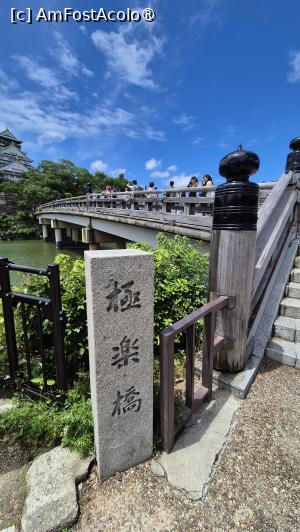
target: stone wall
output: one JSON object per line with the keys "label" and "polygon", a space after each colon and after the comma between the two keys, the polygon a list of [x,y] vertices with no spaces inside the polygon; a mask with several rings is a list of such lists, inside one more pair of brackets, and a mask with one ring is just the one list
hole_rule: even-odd
{"label": "stone wall", "polygon": [[17,207],[17,194],[13,193],[10,193],[0,192],[0,213],[5,213],[12,214],[16,212],[17,212],[18,208]]}

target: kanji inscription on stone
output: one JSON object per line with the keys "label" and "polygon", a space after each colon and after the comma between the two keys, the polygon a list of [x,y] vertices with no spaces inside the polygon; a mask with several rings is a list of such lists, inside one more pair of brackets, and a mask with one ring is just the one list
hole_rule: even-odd
{"label": "kanji inscription on stone", "polygon": [[128,366],[130,360],[136,363],[140,361],[139,357],[139,353],[138,338],[132,341],[125,335],[118,346],[113,347],[113,351],[115,351],[115,353],[112,357],[113,362],[110,365],[115,366],[119,369],[123,366]]}
{"label": "kanji inscription on stone", "polygon": [[117,393],[117,397],[113,404],[114,404],[114,409],[112,413],[112,416],[118,415],[125,414],[132,411],[137,412],[141,409],[142,400],[140,396],[140,392],[136,391],[134,386],[131,386],[129,389],[128,388],[123,396],[118,389]]}
{"label": "kanji inscription on stone", "polygon": [[85,251],[88,329],[91,390],[98,472],[100,480],[104,480],[119,471],[123,471],[146,460],[152,456],[153,424],[153,260],[152,254],[139,250],[128,249],[120,250]]}
{"label": "kanji inscription on stone", "polygon": [[106,311],[110,312],[112,310],[115,312],[121,311],[122,312],[132,308],[141,308],[140,299],[140,291],[133,291],[134,282],[135,281],[131,280],[120,285],[118,281],[111,279],[110,284],[108,288],[112,287],[114,289],[105,298],[110,301]]}

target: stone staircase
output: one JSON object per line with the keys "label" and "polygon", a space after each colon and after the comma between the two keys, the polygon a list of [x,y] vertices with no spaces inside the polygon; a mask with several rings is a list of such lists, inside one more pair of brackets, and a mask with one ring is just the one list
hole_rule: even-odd
{"label": "stone staircase", "polygon": [[274,323],[273,330],[273,337],[268,343],[266,350],[266,356],[269,358],[287,365],[300,369],[300,255],[295,258],[294,267],[290,274],[290,279],[285,291],[286,296],[281,302],[279,315]]}

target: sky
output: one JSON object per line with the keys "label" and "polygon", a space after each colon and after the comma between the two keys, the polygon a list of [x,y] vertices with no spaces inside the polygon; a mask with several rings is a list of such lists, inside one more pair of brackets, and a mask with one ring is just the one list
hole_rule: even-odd
{"label": "sky", "polygon": [[[300,134],[300,0],[189,0],[140,0],[136,1],[100,0],[95,1],[29,0],[2,0],[0,8],[0,130],[7,127],[24,142],[23,148],[34,161],[68,159],[93,172],[99,170],[115,176],[124,171],[128,179],[136,179],[140,185],[147,185],[152,179],[157,187],[167,186],[172,179],[178,187],[186,185],[191,175],[211,174],[216,184],[223,182],[218,172],[220,159],[240,144],[259,155],[262,164],[253,181],[276,181],[283,171],[291,139]],[[36,21],[41,9],[62,11],[66,6],[80,11],[103,8],[107,11],[154,9],[157,18],[151,22],[142,19],[138,22],[77,21],[59,22]],[[24,9],[24,5],[32,8],[33,24],[11,22],[11,9]]]}

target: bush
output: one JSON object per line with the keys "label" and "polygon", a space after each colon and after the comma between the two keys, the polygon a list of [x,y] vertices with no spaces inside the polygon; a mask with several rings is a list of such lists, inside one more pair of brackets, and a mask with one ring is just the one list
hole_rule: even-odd
{"label": "bush", "polygon": [[0,240],[28,239],[37,239],[41,238],[41,230],[39,225],[36,219],[30,214],[26,212],[19,212],[15,214],[8,214],[0,213]]}
{"label": "bush", "polygon": [[[160,331],[200,307],[206,301],[207,285],[208,255],[201,253],[201,245],[193,246],[186,237],[177,236],[172,240],[160,233],[157,240],[157,245],[153,248],[144,244],[134,244],[129,246],[153,252],[155,269],[154,286],[155,345],[157,346]],[[83,393],[76,385],[68,394],[64,409],[57,405],[52,405],[42,402],[31,402],[18,399],[16,408],[4,413],[0,417],[0,437],[6,434],[19,438],[22,442],[36,450],[42,445],[49,447],[60,443],[82,453],[88,453],[93,448],[93,426],[90,401],[88,392]],[[71,386],[88,368],[88,352],[85,293],[84,264],[82,259],[75,260],[65,255],[59,255],[56,259],[60,265],[61,295],[65,321],[65,351],[68,362],[69,380]],[[48,283],[46,278],[27,275],[23,288],[25,292],[42,296],[48,296]],[[154,390],[156,411],[159,392],[159,367],[158,360],[154,359]],[[22,345],[21,327],[17,317],[16,322],[17,345]],[[31,313],[29,327],[32,342],[34,340],[34,317]],[[50,323],[44,322],[45,333],[50,335]],[[36,364],[34,377],[39,378],[40,367]],[[178,352],[178,363],[183,364],[182,353]],[[3,334],[3,323],[1,333],[1,314],[0,316],[0,341]],[[158,430],[158,417],[156,416],[154,429]],[[50,349],[47,356],[51,356]],[[0,360],[2,355],[0,349]]]}
{"label": "bush", "polygon": [[[153,253],[155,270],[154,281],[154,325],[155,345],[157,346],[160,331],[198,308],[206,302],[207,287],[208,253],[201,253],[201,244],[193,246],[188,238],[180,236],[170,239],[163,234],[159,234],[157,238],[157,245],[153,248],[145,244],[131,244],[130,247],[145,250]],[[65,349],[70,376],[88,371],[88,350],[86,312],[84,266],[84,262],[81,258],[74,261],[70,256],[60,255],[55,258],[60,266],[61,293],[65,322]],[[48,294],[48,283],[46,278],[28,275],[25,281],[25,292],[42,296]]]}
{"label": "bush", "polygon": [[14,401],[15,407],[0,414],[0,439],[5,435],[17,439],[24,445],[30,448],[34,455],[40,451],[47,449],[59,444],[63,446],[67,446],[71,449],[85,455],[93,451],[94,439],[92,414],[90,398],[81,392],[79,387],[70,390],[63,408],[56,404],[52,405],[48,403],[40,401],[32,401],[26,400],[19,396]]}
{"label": "bush", "polygon": [[208,254],[201,252],[201,244],[196,245],[192,245],[187,237],[176,236],[172,239],[167,238],[164,234],[159,234],[157,238],[157,245],[153,248],[144,244],[131,244],[130,247],[147,251],[152,252],[154,256],[155,273],[154,280],[154,318],[155,342],[158,343],[158,338],[160,331],[197,309],[206,302],[208,281]]}

